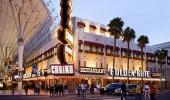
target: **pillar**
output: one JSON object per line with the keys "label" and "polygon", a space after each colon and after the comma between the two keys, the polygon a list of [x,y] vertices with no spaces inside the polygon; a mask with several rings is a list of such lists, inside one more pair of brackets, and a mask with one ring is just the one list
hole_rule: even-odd
{"label": "pillar", "polygon": [[23,39],[22,38],[18,40],[18,67],[19,65],[18,72],[18,90],[22,90],[22,79],[23,75],[22,77],[23,73],[22,70],[23,72],[23,58],[24,44]]}

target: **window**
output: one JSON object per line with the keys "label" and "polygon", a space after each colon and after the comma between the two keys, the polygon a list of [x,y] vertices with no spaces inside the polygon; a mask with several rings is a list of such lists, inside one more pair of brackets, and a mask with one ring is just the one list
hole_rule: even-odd
{"label": "window", "polygon": [[90,27],[90,29],[89,29],[91,33],[95,33],[95,29]]}
{"label": "window", "polygon": [[78,66],[80,66],[80,61],[81,63],[80,59],[78,62]]}
{"label": "window", "polygon": [[152,68],[150,68],[150,72],[153,73]]}
{"label": "window", "polygon": [[105,34],[107,30],[106,29],[101,27],[100,30],[100,34],[103,36],[105,36]]}
{"label": "window", "polygon": [[84,32],[84,27],[79,27],[79,31]]}
{"label": "window", "polygon": [[86,61],[84,61],[84,67],[86,67]]}
{"label": "window", "polygon": [[82,51],[81,47],[81,43],[80,42],[78,47],[80,52],[81,49]]}
{"label": "window", "polygon": [[97,29],[95,25],[91,25],[89,26],[89,30],[91,33],[95,33],[96,28]]}

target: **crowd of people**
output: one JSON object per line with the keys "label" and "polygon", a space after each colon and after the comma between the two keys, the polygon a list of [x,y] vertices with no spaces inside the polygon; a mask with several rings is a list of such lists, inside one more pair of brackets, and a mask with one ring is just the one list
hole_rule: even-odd
{"label": "crowd of people", "polygon": [[[155,84],[153,81],[151,84],[147,83],[146,82],[144,86],[141,85],[143,84],[138,83],[135,89],[135,100],[156,100],[155,97],[157,89]],[[93,83],[89,85],[86,81],[85,81],[80,84],[79,83],[76,87],[76,90],[77,96],[82,96],[84,99],[86,96],[87,92],[91,94],[92,95],[94,95],[94,93],[101,93],[100,89],[101,87],[99,83]],[[68,94],[68,88],[67,84],[64,84],[60,82],[59,82],[57,83],[52,86],[52,84],[49,88],[48,86],[49,93],[50,91],[50,96],[63,96]],[[127,95],[127,88],[125,83],[123,82],[121,86],[121,100],[124,100],[122,99],[128,100]],[[34,93],[39,95],[40,91],[40,87],[37,83],[34,87]],[[27,82],[25,85],[24,83],[24,89],[27,96],[28,93],[28,87],[29,89]]]}
{"label": "crowd of people", "polygon": [[77,85],[76,91],[77,95],[77,96],[81,96],[81,94],[83,98],[86,97],[87,92],[88,92],[92,95],[94,95],[94,93],[99,93],[100,91],[100,85],[98,82],[97,84],[93,83],[90,85],[85,82],[80,83],[82,84]]}
{"label": "crowd of people", "polygon": [[[48,87],[47,85],[46,88],[46,92],[48,92],[49,90],[50,96],[56,96],[54,95],[58,96],[62,96],[67,95],[68,91],[67,93],[68,89],[68,88],[67,84],[64,84],[60,82],[59,82],[55,84]],[[38,94],[40,94],[41,86],[38,84],[34,84],[32,88],[33,88],[34,94],[40,95]],[[28,89],[30,88],[28,84],[26,82],[24,85],[25,94],[27,95],[28,93]]]}
{"label": "crowd of people", "polygon": [[50,92],[50,96],[56,96],[54,95],[61,96],[67,95],[68,91],[68,87],[67,84],[63,84],[60,82],[56,83],[54,86],[50,86],[50,90],[49,88]]}
{"label": "crowd of people", "polygon": [[[135,100],[156,100],[155,97],[157,89],[156,86],[154,82],[150,83],[152,84],[146,83],[145,84],[143,87],[140,83],[138,83],[136,88],[135,89],[136,95],[135,96]],[[124,81],[121,87],[122,94],[121,95],[121,100],[126,99],[124,100],[128,100],[127,95],[126,97],[127,90],[125,89],[127,89],[125,84]]]}

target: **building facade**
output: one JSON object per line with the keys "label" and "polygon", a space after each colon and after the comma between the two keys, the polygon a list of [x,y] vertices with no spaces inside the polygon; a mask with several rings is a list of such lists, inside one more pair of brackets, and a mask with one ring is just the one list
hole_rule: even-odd
{"label": "building facade", "polygon": [[[150,46],[146,46],[143,53],[141,53],[140,49],[137,44],[132,41],[130,44],[130,54],[129,73],[127,74],[127,44],[122,41],[121,39],[117,40],[116,54],[115,65],[113,70],[113,37],[108,31],[108,26],[103,25],[98,23],[76,17],[72,17],[72,26],[74,42],[73,43],[73,49],[66,48],[66,45],[63,50],[62,44],[58,37],[59,32],[58,31],[59,26],[54,29],[54,30],[50,32],[46,38],[50,38],[48,42],[44,43],[43,37],[36,40],[32,38],[35,42],[35,44],[42,39],[43,40],[39,43],[43,45],[40,47],[35,46],[37,50],[30,50],[33,52],[28,52],[33,46],[28,49],[27,44],[25,47],[28,51],[24,53],[27,55],[24,60],[26,65],[25,69],[25,73],[23,77],[23,81],[27,81],[31,84],[41,83],[42,88],[47,88],[46,87],[54,84],[59,81],[68,84],[70,89],[75,89],[76,85],[81,83],[83,81],[87,81],[89,85],[94,82],[95,83],[99,83],[103,86],[107,85],[107,84],[112,82],[113,76],[114,71],[114,82],[121,82],[127,80],[127,75],[130,75],[130,83],[136,83],[141,81],[141,78],[143,75],[145,83],[147,81],[151,82],[152,81],[160,82],[160,65],[155,55],[156,47]],[[161,81],[170,80],[165,76],[170,75],[170,59],[165,59],[163,66],[163,72],[167,71],[166,72],[167,74],[163,73],[163,79]],[[61,54],[70,54],[67,59],[70,59],[70,56],[73,56],[73,64],[68,64],[62,63],[60,59],[62,58]],[[145,69],[141,72],[141,55],[144,54],[144,60],[143,64]],[[47,36],[46,32],[44,32],[42,36]]]}

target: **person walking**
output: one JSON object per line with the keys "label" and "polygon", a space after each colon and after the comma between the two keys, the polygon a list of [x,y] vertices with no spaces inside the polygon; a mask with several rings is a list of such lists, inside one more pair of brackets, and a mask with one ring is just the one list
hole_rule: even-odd
{"label": "person walking", "polygon": [[157,100],[155,99],[156,91],[156,86],[154,82],[152,82],[150,89],[150,96],[151,100]]}
{"label": "person walking", "polygon": [[64,86],[64,95],[67,95],[68,93],[68,87],[66,83]]}
{"label": "person walking", "polygon": [[123,100],[124,97],[125,99],[126,100],[127,100],[126,93],[126,86],[124,82],[123,83],[121,87],[121,93],[122,91],[121,96],[121,100]]}
{"label": "person walking", "polygon": [[87,97],[86,96],[86,94],[87,86],[85,82],[84,81],[81,85],[83,98]]}
{"label": "person walking", "polygon": [[76,88],[77,96],[80,96],[81,88],[82,87],[78,84]]}
{"label": "person walking", "polygon": [[97,90],[97,93],[100,93],[100,89],[101,87],[99,83],[98,82],[96,86]]}
{"label": "person walking", "polygon": [[51,85],[49,89],[50,93],[50,96],[53,96],[53,86]]}
{"label": "person walking", "polygon": [[24,89],[27,96],[28,93],[28,84],[26,82],[24,85]]}
{"label": "person walking", "polygon": [[136,99],[134,100],[142,100],[142,89],[140,88],[142,88],[140,84],[141,83],[138,83],[136,89]]}
{"label": "person walking", "polygon": [[93,82],[90,87],[90,91],[91,95],[94,95],[94,90],[95,86]]}
{"label": "person walking", "polygon": [[144,100],[150,100],[150,88],[148,83],[147,82],[144,86],[144,90],[143,88],[144,94]]}

